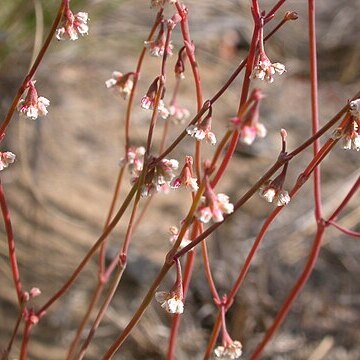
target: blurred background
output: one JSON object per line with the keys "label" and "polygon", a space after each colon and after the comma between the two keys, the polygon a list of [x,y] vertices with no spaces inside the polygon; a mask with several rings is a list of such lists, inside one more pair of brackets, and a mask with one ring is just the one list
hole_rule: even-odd
{"label": "blurred background", "polygon": [[[151,1],[91,0],[72,0],[71,7],[74,12],[87,11],[91,19],[89,35],[74,42],[53,42],[35,78],[39,95],[50,99],[49,115],[34,122],[15,115],[0,149],[15,152],[17,161],[1,174],[11,212],[23,284],[26,290],[37,286],[43,294],[33,302],[35,307],[43,304],[64,282],[102,232],[118,171],[118,163],[123,154],[124,101],[115,93],[106,89],[104,83],[114,70],[125,72],[134,71],[137,59],[156,14],[149,6]],[[360,285],[358,280],[360,272],[358,240],[344,236],[335,229],[329,229],[314,273],[277,335],[266,349],[263,359],[355,360],[360,358]],[[241,146],[216,191],[228,193],[234,203],[274,163],[280,147],[279,129],[284,127],[288,132],[289,150],[293,149],[310,136],[310,99],[306,1],[288,0],[267,30],[279,21],[287,10],[297,11],[300,19],[289,23],[267,43],[266,49],[271,61],[285,63],[287,72],[270,85],[254,82],[253,86],[261,87],[267,96],[261,107],[261,120],[268,129],[268,136],[255,142],[251,148]],[[245,360],[261,339],[302,269],[311,245],[315,228],[311,185],[310,181],[273,223],[228,316],[230,336],[243,342]],[[169,226],[178,225],[185,216],[191,197],[180,190],[167,196],[159,195],[154,198],[151,209],[135,232],[125,275],[112,304],[88,352],[87,359],[99,359],[130,319],[157,273],[169,248]],[[358,0],[328,0],[317,3],[320,120],[324,124],[359,90],[360,70],[359,64],[360,4]],[[248,0],[188,0],[191,34],[195,43],[205,99],[213,96],[247,53],[252,30]],[[52,0],[2,0],[0,6],[0,118],[4,116],[39,46],[49,30],[60,1]],[[274,207],[255,196],[208,240],[211,264],[220,294],[229,291],[264,220]],[[97,279],[97,267],[95,258],[68,293],[52,307],[33,331],[29,354],[30,359],[63,359],[84,312]],[[203,271],[199,250],[181,325],[176,354],[177,359],[201,359],[214,322],[216,312]],[[171,318],[154,302],[115,359],[164,359],[166,352]],[[323,200],[325,214],[329,214],[343,198],[359,174],[359,154],[337,147],[322,165]],[[12,285],[5,232],[1,225],[0,260],[0,347],[6,347],[17,316],[16,295]],[[139,102],[160,69],[160,59],[146,56],[132,119],[132,144],[145,145],[150,113],[140,108]],[[219,139],[226,129],[228,120],[237,110],[242,75],[214,106],[213,128]],[[340,216],[339,224],[359,232],[359,194],[356,195]],[[187,73],[180,90],[179,105],[187,107],[193,115],[196,107],[192,74]],[[286,186],[290,188],[311,158],[311,149],[290,163]],[[127,214],[111,236],[108,259],[115,254],[124,237],[128,218]],[[195,143],[189,137],[171,155],[182,162]],[[170,59],[166,100],[170,100],[174,82],[172,70],[177,55]],[[153,150],[156,155],[164,121],[159,119]],[[182,129],[181,125],[170,124],[169,143]],[[173,39],[175,54],[182,44],[178,28]],[[169,290],[175,277],[171,273],[161,288]],[[259,1],[262,9],[269,10],[275,1]],[[20,349],[17,338],[11,358],[17,358]],[[204,144],[204,159],[212,154],[213,148]],[[130,187],[126,178],[121,199]],[[173,15],[170,7],[165,15]]]}

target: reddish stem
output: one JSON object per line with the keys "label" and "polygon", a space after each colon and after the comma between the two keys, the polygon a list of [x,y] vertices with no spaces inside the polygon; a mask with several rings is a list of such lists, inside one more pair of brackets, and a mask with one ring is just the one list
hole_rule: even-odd
{"label": "reddish stem", "polygon": [[[311,90],[311,104],[312,126],[312,134],[314,135],[319,129],[318,102],[318,89],[317,66],[317,55],[316,36],[315,13],[315,0],[308,0],[309,31],[310,70]],[[313,179],[314,194],[315,216],[317,221],[320,221],[322,215],[321,192],[321,180],[320,165],[314,170],[314,181]],[[317,138],[313,144],[313,152],[315,157],[320,147],[320,142]]]}
{"label": "reddish stem", "polygon": [[353,231],[345,228],[333,221],[328,221],[327,223],[334,226],[336,228],[345,234],[350,236],[360,238],[360,233],[358,232]]}
{"label": "reddish stem", "polygon": [[265,347],[275,333],[281,325],[289,311],[293,303],[298,296],[301,290],[307,281],[312,272],[317,260],[321,246],[324,234],[324,226],[319,223],[317,231],[308,260],[301,275],[282,306],[270,328],[268,330],[264,338],[250,358],[250,360],[255,360],[259,359]]}
{"label": "reddish stem", "polygon": [[21,282],[16,253],[15,241],[11,222],[10,213],[7,204],[1,179],[0,177],[0,201],[1,209],[8,241],[9,258],[13,280],[17,295],[18,304],[21,309],[23,299],[22,298],[22,284]]}
{"label": "reddish stem", "polygon": [[24,326],[24,330],[22,338],[21,350],[19,358],[19,360],[27,360],[28,358],[27,354],[28,350],[28,345],[30,337],[31,330],[33,325],[28,321],[26,321]]}
{"label": "reddish stem", "polygon": [[69,0],[63,0],[58,10],[57,14],[50,31],[44,43],[29,72],[24,79],[16,95],[13,100],[8,112],[3,122],[0,127],[0,139],[2,139],[7,127],[11,120],[15,111],[19,101],[22,95],[25,91],[29,82],[31,81],[37,70],[49,46],[57,28],[61,20],[63,15],[64,9],[68,4]]}

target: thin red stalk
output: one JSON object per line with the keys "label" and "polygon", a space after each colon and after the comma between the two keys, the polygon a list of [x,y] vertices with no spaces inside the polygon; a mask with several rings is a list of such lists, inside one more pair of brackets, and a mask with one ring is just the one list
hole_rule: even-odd
{"label": "thin red stalk", "polygon": [[107,293],[104,301],[92,326],[86,339],[82,347],[78,358],[79,360],[84,358],[87,349],[94,336],[96,331],[104,316],[116,291],[123,274],[125,267],[121,263],[118,272],[114,278]]}
{"label": "thin red stalk", "polygon": [[9,355],[10,355],[13,343],[18,332],[19,327],[22,319],[22,309],[19,309],[19,312],[12,335],[7,346],[6,351],[3,355],[2,360],[8,360]]}
{"label": "thin red stalk", "polygon": [[[188,15],[183,9],[182,4],[178,1],[176,1],[175,5],[179,14],[182,18],[181,25],[182,34],[186,51],[193,74],[194,82],[195,82],[197,105],[197,110],[198,112],[202,109],[203,100],[201,84],[199,69],[199,67],[196,61],[194,49],[190,35],[188,20]],[[195,170],[198,180],[201,176],[201,145],[200,141],[196,141],[195,150]]]}
{"label": "thin red stalk", "polygon": [[[181,314],[174,314],[172,320],[172,325],[170,334],[169,341],[167,356],[167,360],[173,360],[175,355],[175,349],[177,336],[180,324],[181,318]],[[186,299],[186,297],[193,271],[195,256],[195,251],[190,251],[187,256],[187,260],[184,271],[183,279],[183,283],[184,299]]]}
{"label": "thin red stalk", "polygon": [[339,214],[350,200],[353,196],[358,190],[360,185],[360,178],[359,176],[357,180],[354,184],[344,199],[339,206],[333,213],[330,217],[329,216],[328,222],[331,222],[336,219]]}
{"label": "thin red stalk", "polygon": [[[110,206],[103,230],[108,226],[110,222],[114,212],[116,203],[119,196],[125,166],[121,166],[120,170],[119,171],[117,180],[115,188]],[[107,240],[106,242],[105,240],[100,249],[99,260],[99,273],[100,281],[102,281],[102,279],[101,278],[105,271],[105,257]]]}
{"label": "thin red stalk", "polygon": [[287,0],[279,0],[277,4],[269,11],[265,18],[265,22],[269,21],[276,13],[279,9],[285,2]]}
{"label": "thin red stalk", "polygon": [[[317,55],[316,36],[315,13],[315,0],[308,0],[309,33],[310,61],[310,69],[311,91],[311,104],[312,126],[312,134],[314,134],[318,131],[319,127],[318,100],[318,88],[317,65]],[[315,216],[317,221],[320,221],[322,214],[321,191],[321,180],[320,165],[314,170],[314,181],[313,179],[314,194]],[[313,142],[313,152],[315,156],[320,149],[320,142],[318,139]]]}
{"label": "thin red stalk", "polygon": [[216,344],[217,339],[221,328],[222,321],[221,312],[219,311],[209,340],[204,356],[204,360],[209,360],[213,355],[213,350]]}
{"label": "thin red stalk", "polygon": [[0,201],[1,209],[8,241],[9,258],[13,280],[17,295],[18,303],[20,309],[23,301],[22,296],[22,287],[16,254],[15,241],[11,222],[10,213],[7,204],[1,179],[0,177]]}
{"label": "thin red stalk", "polygon": [[328,221],[327,223],[333,226],[345,234],[350,236],[360,238],[360,233],[358,232],[353,231],[343,227],[335,222],[333,221]]}
{"label": "thin red stalk", "polygon": [[128,195],[124,201],[121,207],[109,225],[103,233],[98,239],[69,278],[66,282],[38,311],[36,315],[40,317],[45,311],[67,291],[73,284],[85,266],[91,258],[96,252],[102,243],[112,231],[118,222],[121,218],[127,208],[137,189],[137,184],[135,184],[130,191]]}
{"label": "thin red stalk", "polygon": [[[139,57],[133,82],[133,87],[130,94],[127,108],[126,112],[125,123],[125,153],[126,155],[130,146],[130,134],[129,136],[130,128],[130,122],[134,99],[137,86],[140,74],[141,69],[146,52],[146,48],[145,45]],[[151,40],[157,28],[161,21],[163,9],[159,9],[156,20],[148,36],[147,41]]]}
{"label": "thin red stalk", "polygon": [[97,303],[101,293],[105,284],[105,283],[100,281],[98,278],[98,282],[96,287],[93,293],[87,309],[79,326],[77,330],[74,338],[69,348],[67,355],[66,360],[71,360],[74,356],[82,334],[90,318],[91,314]]}
{"label": "thin red stalk", "polygon": [[215,302],[220,302],[220,297],[216,288],[213,278],[210,266],[206,241],[205,239],[201,244],[202,244],[202,254],[206,277],[209,285],[212,296]]}
{"label": "thin red stalk", "polygon": [[104,360],[111,359],[115,353],[126,339],[129,335],[132,330],[137,324],[141,318],[145,311],[148,306],[152,300],[156,290],[163,279],[173,264],[173,262],[166,262],[163,266],[145,297],[144,298],[141,304],[137,310],[128,324],[120,335],[111,346],[105,354],[102,359]]}
{"label": "thin red stalk", "polygon": [[15,111],[19,101],[22,95],[27,88],[27,84],[31,81],[37,70],[49,46],[57,28],[61,20],[65,6],[69,6],[68,5],[69,0],[63,0],[59,8],[55,19],[48,35],[44,43],[29,72],[26,76],[21,85],[16,95],[13,100],[8,112],[3,122],[0,127],[0,138],[1,140],[9,124]]}
{"label": "thin red stalk", "polygon": [[281,325],[289,311],[293,303],[298,296],[301,290],[307,281],[312,272],[317,260],[321,246],[325,230],[324,226],[318,223],[318,227],[317,231],[312,247],[311,251],[303,271],[301,275],[293,288],[282,306],[270,328],[268,330],[264,338],[254,352],[250,358],[250,360],[255,360],[259,359],[265,347],[275,333]]}
{"label": "thin red stalk", "polygon": [[27,354],[28,350],[28,345],[30,337],[31,330],[33,325],[28,321],[26,321],[24,326],[24,330],[22,338],[21,350],[19,358],[19,360],[27,360],[28,358]]}

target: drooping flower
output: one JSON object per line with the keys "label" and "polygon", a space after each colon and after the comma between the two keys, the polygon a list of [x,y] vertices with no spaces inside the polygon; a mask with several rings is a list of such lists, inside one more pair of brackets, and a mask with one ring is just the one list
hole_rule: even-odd
{"label": "drooping flower", "polygon": [[355,120],[360,120],[360,98],[358,99],[357,99],[350,101],[349,106],[350,110],[350,114],[354,117]]}
{"label": "drooping flower", "polygon": [[209,180],[206,176],[206,184],[205,188],[204,195],[201,199],[200,204],[195,214],[195,215],[200,221],[204,223],[208,223],[212,218],[214,222],[220,222],[224,220],[223,214],[229,214],[233,212],[234,208],[233,204],[229,202],[229,198],[226,194],[220,193],[216,195],[210,184]]}
{"label": "drooping flower", "polygon": [[242,354],[242,346],[240,342],[235,340],[225,346],[220,346],[216,347],[214,351],[216,358],[223,359],[227,359],[232,360],[240,358]]}
{"label": "drooping flower", "polygon": [[180,187],[184,187],[190,190],[190,191],[195,192],[198,190],[197,178],[193,177],[193,169],[192,171],[193,160],[191,156],[186,156],[184,166],[179,176],[174,178],[171,182],[170,186],[175,189]]}
{"label": "drooping flower", "polygon": [[155,299],[160,303],[162,308],[164,308],[168,312],[172,314],[182,314],[184,310],[184,306],[183,299],[184,299],[183,292],[182,276],[181,267],[179,259],[175,259],[176,267],[176,279],[175,283],[170,292],[160,291],[155,293]]}
{"label": "drooping flower", "polygon": [[269,180],[263,184],[260,188],[259,195],[263,198],[268,202],[272,203],[275,199],[277,207],[278,206],[283,206],[287,205],[290,201],[291,199],[288,192],[282,188],[282,184],[280,184],[276,179],[274,180]]}
{"label": "drooping flower", "polygon": [[11,152],[7,152],[9,151],[5,152],[0,152],[0,171],[9,166],[9,164],[14,163],[16,156],[16,155]]}
{"label": "drooping flower", "polygon": [[[179,164],[177,160],[173,159],[162,159],[150,170],[146,176],[144,183],[142,187],[141,192],[142,197],[146,197],[154,194],[160,192],[165,192],[169,189],[171,180],[175,177],[174,171],[178,169]],[[134,182],[138,179],[134,178],[131,180]]]}
{"label": "drooping flower", "polygon": [[205,139],[206,141],[212,145],[215,145],[217,140],[215,135],[211,130],[212,119],[211,110],[210,110],[208,115],[198,124],[194,125],[190,125],[186,130],[188,134],[189,135],[200,141]]}
{"label": "drooping flower", "polygon": [[68,7],[64,13],[62,22],[62,26],[56,30],[56,39],[61,40],[69,39],[74,41],[78,39],[78,33],[82,36],[87,35],[89,28],[87,24],[89,20],[88,13],[84,12],[79,12],[74,15],[72,11]]}
{"label": "drooping flower", "polygon": [[[163,21],[160,25],[160,29],[158,35],[155,40],[148,41],[144,41],[144,43],[145,47],[149,49],[149,52],[151,56],[157,57],[161,57],[164,55],[166,42],[166,37],[164,29],[164,24]],[[166,50],[168,55],[170,56],[174,53],[172,52],[173,46],[170,40]]]}
{"label": "drooping flower", "polygon": [[[154,109],[158,87],[159,77],[157,77],[152,83],[149,88],[145,96],[142,97],[141,102],[141,107],[144,109],[148,110],[152,110]],[[161,95],[161,99],[159,101],[157,110],[160,115],[163,119],[167,119],[169,117],[170,113],[168,109],[166,107],[164,103],[163,98],[165,93],[164,89]]]}
{"label": "drooping flower", "polygon": [[20,113],[33,120],[36,120],[40,116],[46,116],[48,113],[47,108],[50,104],[50,102],[47,98],[40,96],[39,98],[37,91],[35,87],[35,81],[31,81],[29,84],[28,92],[25,98],[20,100],[17,106],[17,108]]}
{"label": "drooping flower", "polygon": [[114,71],[111,78],[106,81],[105,84],[107,88],[112,88],[117,89],[122,97],[126,100],[130,94],[133,88],[133,80],[130,78],[135,74],[131,73],[124,74],[120,73],[122,72]]}
{"label": "drooping flower", "polygon": [[284,73],[286,69],[284,65],[278,62],[274,63],[271,62],[265,52],[264,47],[263,24],[260,28],[260,33],[259,37],[258,48],[259,53],[252,72],[251,77],[267,81],[265,82],[271,83],[274,81],[274,77],[275,73],[280,75]]}
{"label": "drooping flower", "polygon": [[267,54],[263,54],[260,58],[258,62],[254,67],[252,74],[252,77],[257,79],[264,80],[269,83],[271,83],[274,81],[274,77],[273,77],[276,73],[280,75],[282,75],[286,70],[285,65],[284,65],[280,63],[272,63],[266,55]]}
{"label": "drooping flower", "polygon": [[243,143],[247,145],[251,145],[257,137],[262,138],[266,137],[267,131],[263,124],[259,122],[260,112],[259,114],[260,102],[263,97],[259,89],[254,89],[251,94],[249,100],[245,105],[244,109],[240,117],[235,117],[230,119],[230,123],[232,127],[239,131],[239,140]]}
{"label": "drooping flower", "polygon": [[360,151],[360,140],[359,125],[359,121],[357,121],[353,120],[345,129],[342,134],[343,140],[343,149],[347,150],[351,150]]}
{"label": "drooping flower", "polygon": [[136,148],[134,147],[130,147],[127,152],[127,156],[121,159],[119,163],[121,167],[122,166],[128,165],[128,168],[132,181],[136,181],[140,174],[143,169],[145,151],[144,147],[141,146]]}

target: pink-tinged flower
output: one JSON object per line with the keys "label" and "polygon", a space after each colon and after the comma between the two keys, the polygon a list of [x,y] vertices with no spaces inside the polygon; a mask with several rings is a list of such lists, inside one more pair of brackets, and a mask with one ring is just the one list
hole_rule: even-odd
{"label": "pink-tinged flower", "polygon": [[252,73],[252,77],[257,79],[264,80],[269,83],[272,83],[274,80],[273,74],[274,76],[277,72],[281,76],[286,70],[284,65],[280,63],[271,63],[271,62],[266,55],[262,55],[256,66],[254,66]]}
{"label": "pink-tinged flower", "polygon": [[356,119],[354,120],[360,120],[360,99],[356,99],[352,101],[350,101],[349,106],[350,110],[350,114]]}
{"label": "pink-tinged flower", "polygon": [[136,147],[131,147],[128,149],[127,156],[121,159],[120,160],[119,165],[122,166],[128,165],[128,169],[132,179],[136,179],[134,181],[139,177],[141,172],[143,168],[145,151],[145,148],[141,146],[141,147],[134,148]]}
{"label": "pink-tinged flower", "polygon": [[173,122],[177,124],[181,124],[185,122],[184,121],[190,117],[190,113],[188,109],[180,107],[175,104],[174,104],[169,107],[169,111],[170,117],[173,121]]}
{"label": "pink-tinged flower", "polygon": [[182,300],[182,299],[172,292],[171,292],[160,291],[155,293],[155,297],[156,301],[160,303],[162,308],[164,308],[168,313],[173,314],[182,314],[184,311],[184,304]]}
{"label": "pink-tinged flower", "polygon": [[[141,100],[141,107],[144,109],[149,110],[153,110],[155,105],[156,95],[157,95],[159,78],[158,76],[152,83],[149,88],[146,94]],[[165,90],[164,90],[159,101],[157,110],[160,115],[163,119],[167,119],[169,117],[170,113],[168,109],[166,107],[163,100],[162,99],[164,96]]]}
{"label": "pink-tinged flower", "polygon": [[[151,56],[157,57],[161,57],[164,55],[166,42],[166,37],[164,29],[164,25],[165,24],[161,23],[160,28],[158,35],[155,40],[149,41],[145,41],[144,43],[145,47],[149,49],[149,52]],[[166,50],[168,55],[170,56],[174,53],[172,51],[173,47],[172,43],[170,41]]]}
{"label": "pink-tinged flower", "polygon": [[[169,240],[171,245],[174,245],[178,238],[179,233],[179,229],[175,226],[171,226],[169,229],[171,236]],[[191,243],[191,240],[189,238],[189,232],[187,229],[186,231],[183,238],[182,239],[179,248],[180,249],[184,248],[186,246]]]}
{"label": "pink-tinged flower", "polygon": [[[160,192],[164,192],[166,193],[169,188],[171,180],[175,177],[174,171],[178,169],[179,164],[177,160],[173,159],[163,159],[152,168],[147,175],[143,186],[141,190],[141,196],[146,197],[154,194]],[[132,182],[134,182],[138,179],[133,177]]]}
{"label": "pink-tinged flower", "polygon": [[182,276],[181,267],[179,259],[175,260],[176,266],[176,280],[174,285],[170,292],[160,291],[155,293],[155,299],[160,303],[162,308],[163,308],[168,312],[172,314],[182,314],[184,310]]}
{"label": "pink-tinged flower", "polygon": [[17,108],[20,113],[33,120],[36,120],[40,116],[46,116],[48,113],[47,108],[50,104],[50,102],[47,98],[39,96],[35,87],[35,81],[30,81],[28,92],[25,98],[20,100],[17,106]]}
{"label": "pink-tinged flower", "polygon": [[229,197],[226,195],[221,193],[216,195],[210,184],[207,178],[205,188],[204,195],[201,199],[201,202],[197,210],[195,215],[200,221],[204,223],[208,223],[212,218],[214,222],[220,222],[224,220],[223,214],[229,214],[233,212],[234,208],[233,204],[229,202]]}
{"label": "pink-tinged flower", "polygon": [[9,166],[9,164],[14,163],[16,156],[16,155],[11,152],[0,152],[0,171]]}
{"label": "pink-tinged flower", "polygon": [[279,177],[274,180],[269,180],[263,184],[260,188],[259,195],[263,198],[268,202],[271,203],[275,201],[276,201],[277,206],[283,206],[287,205],[290,201],[291,199],[287,191],[282,189],[282,185],[278,179],[279,179]]}
{"label": "pink-tinged flower", "polygon": [[359,121],[358,121],[353,120],[350,124],[345,130],[343,134],[343,149],[348,150],[354,150],[359,151],[360,149],[360,142],[359,125]]}
{"label": "pink-tinged flower", "polygon": [[231,360],[240,358],[242,354],[242,346],[240,342],[238,341],[232,341],[231,343],[227,344],[225,345],[227,346],[220,346],[216,347],[214,351],[216,358],[223,359],[231,359]]}
{"label": "pink-tinged flower", "polygon": [[133,73],[128,73],[124,75],[121,72],[115,71],[112,74],[112,78],[111,78],[104,82],[107,88],[112,88],[117,89],[122,97],[126,100],[130,94],[133,88],[133,80],[129,77],[133,75]]}
{"label": "pink-tinged flower", "polygon": [[150,8],[159,9],[159,8],[163,8],[168,4],[173,4],[177,1],[175,0],[151,0],[151,3]]}
{"label": "pink-tinged flower", "polygon": [[171,182],[170,186],[175,189],[181,187],[181,186],[186,188],[195,193],[198,189],[197,178],[193,177],[193,169],[192,171],[193,160],[191,156],[186,156],[185,160],[185,164],[179,176],[174,178]]}
{"label": "pink-tinged flower", "polygon": [[248,101],[245,105],[240,117],[235,117],[230,119],[231,126],[239,132],[239,138],[241,142],[247,145],[251,145],[257,137],[262,138],[266,137],[267,131],[265,127],[262,123],[259,122],[260,113],[259,115],[260,102],[263,97],[259,89],[254,89],[252,92]]}
{"label": "pink-tinged flower", "polygon": [[65,12],[63,16],[62,26],[56,30],[56,39],[61,40],[69,39],[74,41],[78,39],[78,33],[82,36],[87,35],[89,28],[87,24],[89,20],[88,13],[84,12],[78,12],[75,16],[69,8]]}
{"label": "pink-tinged flower", "polygon": [[196,125],[190,125],[186,130],[188,134],[189,135],[199,141],[204,140],[204,139],[209,143],[212,145],[215,145],[217,140],[215,135],[211,130],[212,117],[210,113],[198,124]]}

